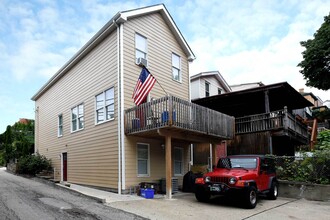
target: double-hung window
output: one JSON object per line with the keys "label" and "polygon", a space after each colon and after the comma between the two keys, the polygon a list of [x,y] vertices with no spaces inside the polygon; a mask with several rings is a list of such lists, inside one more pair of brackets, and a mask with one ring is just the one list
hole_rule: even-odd
{"label": "double-hung window", "polygon": [[63,115],[61,114],[59,115],[58,116],[58,137],[64,136],[63,135]]}
{"label": "double-hung window", "polygon": [[138,145],[137,143],[137,171],[138,176],[142,176],[141,177],[145,176],[149,176],[149,145],[147,144],[143,144],[139,143]]}
{"label": "double-hung window", "polygon": [[147,59],[147,38],[146,38],[139,34],[135,34],[135,43],[136,51],[135,49],[136,63],[138,58],[142,58]]}
{"label": "double-hung window", "polygon": [[210,83],[205,81],[205,97],[209,97],[210,95]]}
{"label": "double-hung window", "polygon": [[96,124],[111,120],[112,119],[114,119],[114,89],[113,87],[99,94],[95,97],[96,105]]}
{"label": "double-hung window", "polygon": [[175,147],[174,150],[174,175],[183,175],[183,148],[181,148]]}
{"label": "double-hung window", "polygon": [[80,130],[84,128],[84,105],[82,104],[76,106],[71,109],[71,130],[72,132]]}
{"label": "double-hung window", "polygon": [[181,82],[181,63],[180,56],[176,55],[177,54],[172,53],[172,76],[173,80],[180,82]]}

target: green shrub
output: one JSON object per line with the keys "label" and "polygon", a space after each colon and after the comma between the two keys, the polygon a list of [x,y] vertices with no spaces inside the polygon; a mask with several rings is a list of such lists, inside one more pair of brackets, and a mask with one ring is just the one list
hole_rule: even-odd
{"label": "green shrub", "polygon": [[51,168],[51,161],[44,156],[42,155],[37,154],[35,155],[28,155],[20,157],[20,158],[17,163],[17,173],[21,174],[25,174],[34,175],[44,170],[50,170]]}

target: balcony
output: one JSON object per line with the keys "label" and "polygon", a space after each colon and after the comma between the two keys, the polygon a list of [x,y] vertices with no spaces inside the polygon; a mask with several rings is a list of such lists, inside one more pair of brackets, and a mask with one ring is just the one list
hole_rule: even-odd
{"label": "balcony", "polygon": [[234,135],[234,117],[212,110],[173,96],[166,96],[132,108],[125,110],[125,134],[146,137],[155,137],[165,132],[169,132],[180,139],[192,140],[200,138],[206,139],[232,139]]}
{"label": "balcony", "polygon": [[259,132],[267,131],[271,131],[273,136],[278,136],[285,135],[299,139],[305,142],[307,141],[309,136],[308,131],[308,126],[300,121],[294,116],[288,112],[286,108],[285,109],[267,113],[252,115],[247,116],[238,118],[235,119],[235,131],[236,135],[243,134]]}

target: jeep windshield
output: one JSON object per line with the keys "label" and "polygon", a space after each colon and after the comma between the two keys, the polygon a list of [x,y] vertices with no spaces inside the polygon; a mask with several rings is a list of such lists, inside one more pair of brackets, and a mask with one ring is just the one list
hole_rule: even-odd
{"label": "jeep windshield", "polygon": [[257,166],[257,158],[251,158],[233,157],[232,158],[226,157],[228,158],[223,158],[219,159],[217,166],[217,168],[225,168],[229,169],[236,168],[251,169],[255,169]]}

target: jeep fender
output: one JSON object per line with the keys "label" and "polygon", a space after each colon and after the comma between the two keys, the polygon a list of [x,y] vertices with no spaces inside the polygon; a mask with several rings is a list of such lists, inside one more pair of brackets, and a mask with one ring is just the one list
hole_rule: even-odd
{"label": "jeep fender", "polygon": [[258,191],[258,188],[256,182],[253,180],[249,180],[251,181],[246,181],[246,183],[248,183],[247,187],[254,186]]}
{"label": "jeep fender", "polygon": [[273,181],[278,183],[276,176],[271,177],[269,178],[268,189],[270,189]]}

